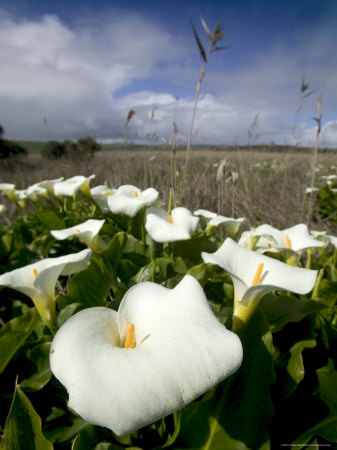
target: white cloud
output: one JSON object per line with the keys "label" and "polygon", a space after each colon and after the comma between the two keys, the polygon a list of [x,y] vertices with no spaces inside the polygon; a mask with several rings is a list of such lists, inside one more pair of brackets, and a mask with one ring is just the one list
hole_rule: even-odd
{"label": "white cloud", "polygon": [[[47,15],[38,20],[15,20],[10,16],[0,12],[0,79],[0,119],[8,138],[19,139],[74,139],[88,134],[93,127],[98,140],[123,140],[126,115],[131,108],[137,111],[129,125],[129,136],[134,140],[148,140],[150,134],[167,139],[173,137],[173,121],[177,124],[180,140],[187,141],[194,100],[194,90],[200,63],[196,47],[188,48],[187,43],[179,34],[173,35],[166,30],[164,25],[138,14],[124,16],[115,14],[90,20],[79,19],[71,28],[54,15]],[[303,57],[307,59],[306,76],[311,88],[323,88],[323,117],[326,122],[321,132],[325,145],[337,146],[336,122],[333,116],[337,99],[337,81],[333,75],[337,69],[336,61],[329,62],[329,72],[315,44],[310,54],[310,42],[299,48],[285,49],[281,45],[269,52],[250,58],[250,64],[226,71],[223,62],[230,58],[230,53],[217,60],[218,54],[212,56],[212,63],[207,69],[201,90],[209,93],[201,97],[198,106],[192,142],[221,145],[248,142],[248,131],[257,113],[259,117],[251,141],[268,143],[274,141],[284,144],[292,141],[296,110],[299,105],[300,85],[303,73]],[[310,120],[316,115],[315,94],[307,98],[297,120],[298,125],[302,124],[301,141],[312,145],[316,125]],[[324,57],[329,57],[327,37],[324,33],[320,42],[325,45]],[[154,117],[150,118],[153,108],[157,108]],[[150,88],[154,79],[156,88]],[[49,125],[43,124],[46,117]]]}

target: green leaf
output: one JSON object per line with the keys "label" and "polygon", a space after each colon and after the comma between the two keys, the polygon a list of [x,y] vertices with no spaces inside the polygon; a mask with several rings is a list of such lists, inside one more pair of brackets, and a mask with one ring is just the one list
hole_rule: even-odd
{"label": "green leaf", "polygon": [[168,436],[166,442],[160,447],[158,448],[166,448],[172,445],[176,440],[179,434],[180,430],[181,415],[181,411],[177,411],[173,413],[173,431],[168,433]]}
{"label": "green leaf", "polygon": [[196,30],[192,21],[191,20],[191,24],[194,36],[198,47],[202,58],[205,61],[203,62],[207,62],[207,56],[202,44]]}
{"label": "green leaf", "polygon": [[206,252],[213,253],[217,248],[217,244],[204,235],[205,236],[195,236],[188,240],[184,241],[174,242],[172,243],[173,255],[182,257],[186,260],[192,261],[196,263],[201,263],[201,252]]}
{"label": "green leaf", "polygon": [[111,288],[116,282],[116,268],[119,262],[126,240],[126,233],[120,232],[114,236],[106,250],[98,254],[93,254],[89,266],[83,271],[78,273],[71,278],[69,285],[68,296],[72,302],[78,302],[86,307],[99,306],[104,306],[109,292]]}
{"label": "green leaf", "polygon": [[268,441],[269,437],[268,429],[272,418],[274,409],[270,394],[270,389],[275,379],[272,362],[272,358],[264,343],[262,338],[268,331],[268,325],[261,311],[257,310],[252,319],[243,331],[241,337],[243,345],[244,355],[242,366],[237,372],[218,386],[211,398],[202,402],[194,402],[182,411],[182,417],[180,438],[192,448],[212,449],[258,449]]}
{"label": "green leaf", "polygon": [[[332,359],[329,359],[328,365],[317,370],[317,373],[319,381],[319,395],[322,400],[326,403],[329,408],[331,412],[335,413],[337,416],[337,389],[336,391],[337,383],[337,372],[334,368],[334,364]],[[336,430],[336,437],[337,435],[337,428]]]}
{"label": "green leaf", "polygon": [[212,266],[208,264],[204,263],[201,263],[201,264],[194,266],[187,271],[187,273],[197,279],[203,287],[205,285],[209,277],[209,273],[210,269]]}
{"label": "green leaf", "polygon": [[36,367],[35,373],[30,377],[22,381],[20,385],[24,390],[33,391],[39,390],[45,386],[49,381],[52,375],[49,362],[49,357],[51,342],[46,342],[38,345],[28,352],[28,359],[32,361]]}
{"label": "green leaf", "polygon": [[295,343],[290,349],[291,356],[290,357],[287,366],[287,370],[290,375],[294,381],[298,384],[304,378],[305,372],[302,355],[302,350],[309,348],[314,348],[316,345],[316,340],[304,340]]}
{"label": "green leaf", "polygon": [[60,312],[57,317],[57,325],[59,329],[74,313],[81,305],[80,303],[73,303],[64,307]]}
{"label": "green leaf", "polygon": [[77,435],[74,440],[72,444],[71,450],[86,450],[90,449],[99,450],[113,450],[122,449],[126,448],[111,443],[105,442],[99,442],[103,440],[99,433],[99,428],[92,425],[86,425]]}
{"label": "green leaf", "polygon": [[132,279],[137,283],[143,282],[146,281],[152,281],[154,276],[154,269],[155,271],[154,261],[151,261],[150,263],[140,269],[140,270]]}
{"label": "green leaf", "polygon": [[37,212],[35,215],[36,219],[43,224],[46,228],[50,230],[57,229],[61,229],[66,228],[66,224],[62,218],[54,211],[49,210],[47,211]]}
{"label": "green leaf", "polygon": [[24,344],[29,336],[40,323],[41,321],[40,317],[34,308],[31,308],[27,313],[19,317],[12,319],[1,328],[0,329],[0,373],[2,373],[14,355]]}
{"label": "green leaf", "polygon": [[150,258],[151,254],[151,251],[149,246],[145,244],[140,240],[137,239],[133,236],[129,234],[126,235],[126,240],[125,245],[123,248],[123,255],[128,254],[134,254],[139,255],[143,257]]}
{"label": "green leaf", "polygon": [[337,393],[336,389],[337,383],[337,372],[334,368],[334,364],[332,359],[329,359],[328,365],[317,370],[317,374],[319,382],[318,394],[321,400],[325,402],[329,409],[329,415],[326,417],[316,425],[303,433],[300,437],[296,439],[295,443],[300,443],[309,439],[315,436],[320,436],[331,442],[337,442]]}
{"label": "green leaf", "polygon": [[65,427],[63,431],[59,434],[58,435],[56,439],[56,442],[61,443],[66,442],[74,438],[74,436],[78,434],[81,430],[85,429],[88,425],[88,424],[85,420],[80,417],[75,417],[71,426]]}
{"label": "green leaf", "polygon": [[17,385],[16,385],[13,400],[10,411],[5,424],[3,439],[0,444],[0,450],[53,450],[53,445],[43,436],[41,428],[41,419],[35,410],[27,397]]}
{"label": "green leaf", "polygon": [[318,312],[326,308],[326,305],[316,301],[308,300],[300,300],[293,296],[283,295],[273,295],[267,294],[261,299],[260,306],[266,316],[273,332],[281,330],[288,322],[298,322],[310,314]]}

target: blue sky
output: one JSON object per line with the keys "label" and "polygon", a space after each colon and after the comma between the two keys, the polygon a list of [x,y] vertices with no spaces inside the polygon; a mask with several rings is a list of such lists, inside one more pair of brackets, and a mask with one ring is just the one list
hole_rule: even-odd
{"label": "blue sky", "polygon": [[[194,130],[193,143],[219,145],[275,142],[281,144],[295,143],[312,146],[315,137],[318,94],[322,95],[322,122],[321,145],[337,147],[337,2],[333,0],[290,0],[166,1],[126,1],[88,0],[76,1],[0,0],[0,59],[0,121],[8,138],[21,140],[74,139],[88,135],[93,128],[98,141],[117,142],[123,140],[127,112],[133,108],[136,112],[129,124],[129,139],[135,142],[163,142],[173,138],[173,121],[177,124],[180,143],[186,142],[192,113],[196,84],[202,63],[190,24],[192,20],[205,47],[209,44],[200,21],[201,15],[211,30],[220,21],[227,34],[221,42],[228,49],[211,54],[202,85]],[[314,94],[301,99],[300,88],[303,76]],[[249,138],[248,134],[256,116],[258,120]]]}

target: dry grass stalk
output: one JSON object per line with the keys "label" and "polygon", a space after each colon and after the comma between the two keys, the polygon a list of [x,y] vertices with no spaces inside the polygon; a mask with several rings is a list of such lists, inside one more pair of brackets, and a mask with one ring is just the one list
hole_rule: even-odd
{"label": "dry grass stalk", "polygon": [[[239,178],[235,184],[235,217],[245,217],[245,228],[263,223],[268,223],[281,229],[306,221],[306,213],[303,209],[303,194],[308,184],[308,173],[311,168],[310,152],[288,154],[247,149],[239,152],[233,151],[230,155],[230,169],[239,172]],[[172,149],[124,149],[122,145],[119,149],[100,151],[89,161],[85,160],[73,162],[68,160],[49,161],[41,158],[40,153],[32,153],[19,160],[3,160],[0,166],[0,182],[15,183],[17,189],[24,188],[43,179],[52,179],[61,176],[69,178],[75,175],[89,176],[95,172],[96,176],[90,186],[95,186],[106,182],[109,187],[116,188],[123,184],[133,184],[143,189],[153,186],[160,192],[160,200],[168,206],[169,190],[174,172],[171,172]],[[191,164],[192,177],[186,191],[186,201],[179,204],[186,207],[192,211],[201,208],[216,212],[218,207],[218,185],[216,178],[218,163],[228,155],[228,151],[202,150],[196,149]],[[331,166],[335,163],[336,157],[334,153],[324,153],[318,150],[317,165],[322,175],[331,173]],[[232,181],[228,181],[228,185],[223,192],[222,214],[226,216],[233,215]],[[315,214],[312,222],[315,230],[324,230],[333,235],[337,235],[337,226],[330,220],[325,221]],[[175,159],[178,167],[182,167],[185,159],[185,151],[175,150]],[[144,170],[143,159],[139,155],[144,155],[148,162],[148,184],[144,184]],[[12,203],[3,198],[0,203],[6,203],[9,213],[14,209]],[[173,179],[178,190],[177,175]],[[242,179],[242,172],[247,175],[246,179]],[[2,214],[0,222],[6,218]],[[226,172],[229,176],[229,170],[226,165]]]}
{"label": "dry grass stalk", "polygon": [[225,48],[227,47],[218,47],[217,44],[225,35],[221,24],[217,23],[212,33],[211,31],[210,31],[203,18],[201,18],[201,22],[204,29],[209,40],[209,44],[206,52],[204,48],[198,35],[193,23],[191,22],[193,33],[202,58],[203,60],[203,64],[200,70],[199,76],[196,87],[196,92],[188,137],[184,170],[183,179],[183,198],[185,197],[186,189],[187,177],[189,162],[191,154],[191,147],[193,132],[194,125],[198,102],[199,101],[201,85],[204,78],[206,72],[206,68],[209,57],[211,53]]}
{"label": "dry grass stalk", "polygon": [[216,180],[218,188],[218,206],[217,210],[219,215],[223,214],[223,210],[222,206],[224,201],[223,197],[224,183],[224,169],[226,165],[227,159],[227,155],[220,163],[217,170],[216,176]]}
{"label": "dry grass stalk", "polygon": [[319,143],[319,139],[321,130],[322,108],[322,103],[321,94],[317,98],[317,118],[313,119],[317,122],[317,129],[316,133],[315,144],[312,158],[311,173],[310,193],[309,194],[308,209],[307,224],[309,227],[312,219],[312,212],[314,196],[314,189],[316,172]]}
{"label": "dry grass stalk", "polygon": [[126,119],[125,126],[124,144],[124,146],[127,150],[128,138],[128,127],[129,123],[132,118],[136,113],[136,111],[132,109],[131,108],[128,112]]}

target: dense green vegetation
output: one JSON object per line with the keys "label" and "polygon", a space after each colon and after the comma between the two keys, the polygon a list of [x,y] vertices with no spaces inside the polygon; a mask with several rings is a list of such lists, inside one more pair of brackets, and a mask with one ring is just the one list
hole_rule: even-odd
{"label": "dense green vegetation", "polygon": [[[65,240],[57,240],[50,231],[78,227],[90,218],[106,221],[91,245],[93,251],[89,265],[78,273],[59,277],[55,292],[55,317],[49,322],[37,307],[37,301],[9,286],[1,288],[0,369],[1,402],[0,417],[3,436],[0,448],[7,449],[109,449],[126,448],[155,449],[268,449],[293,444],[299,449],[310,445],[334,445],[337,441],[337,401],[334,393],[337,380],[336,360],[337,324],[337,253],[335,241],[322,233],[317,238],[321,245],[300,252],[280,247],[276,253],[267,253],[271,259],[317,271],[317,283],[309,294],[294,294],[274,287],[264,296],[249,321],[237,331],[242,342],[244,354],[243,363],[238,371],[180,411],[122,437],[118,436],[106,428],[89,424],[67,406],[68,398],[66,390],[50,372],[49,353],[55,331],[78,311],[96,306],[117,310],[123,297],[130,287],[148,280],[172,289],[188,274],[198,280],[214,313],[227,328],[231,330],[234,302],[233,282],[228,272],[217,265],[204,263],[202,252],[215,253],[229,234],[238,242],[242,231],[231,232],[225,223],[215,226],[207,226],[208,219],[200,219],[198,227],[188,240],[155,244],[144,225],[149,206],[145,206],[132,216],[111,212],[102,205],[89,189],[89,179],[79,189],[68,195],[56,194],[52,183],[47,192],[40,190],[45,184],[38,184],[23,196],[13,188],[4,192],[13,200],[3,197],[11,215],[1,214],[5,220],[1,229],[0,265],[2,274],[48,259],[83,251],[88,246],[75,236]],[[273,168],[268,166],[256,167],[260,177]],[[326,210],[331,198],[324,198],[324,214],[331,214]],[[253,247],[252,253],[259,255],[258,249]],[[162,203],[159,195],[157,206]]]}

